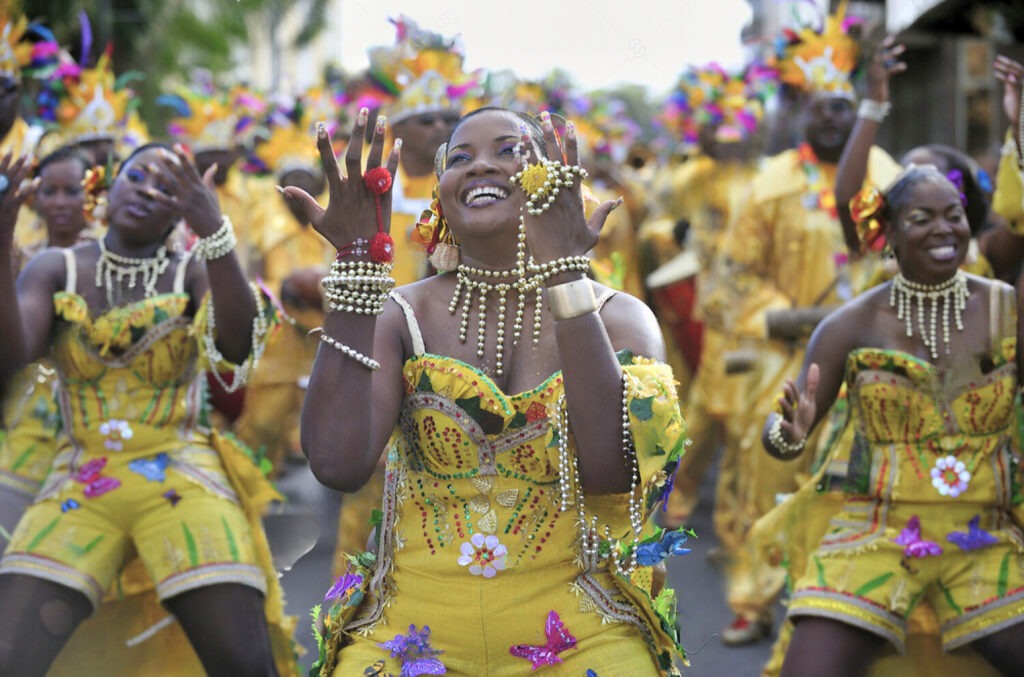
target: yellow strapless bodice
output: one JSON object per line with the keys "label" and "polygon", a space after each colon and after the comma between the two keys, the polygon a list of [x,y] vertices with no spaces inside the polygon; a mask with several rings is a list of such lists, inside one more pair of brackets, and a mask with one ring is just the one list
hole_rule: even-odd
{"label": "yellow strapless bodice", "polygon": [[[847,364],[847,378],[857,430],[851,457],[851,473],[861,473],[862,486],[869,495],[914,502],[956,501],[991,504],[999,501],[1009,487],[1009,448],[1016,411],[1016,346],[1013,338],[1004,340],[986,366],[985,372],[972,379],[955,377],[928,362],[900,351],[863,348],[851,352]],[[870,454],[870,475],[865,464]]]}

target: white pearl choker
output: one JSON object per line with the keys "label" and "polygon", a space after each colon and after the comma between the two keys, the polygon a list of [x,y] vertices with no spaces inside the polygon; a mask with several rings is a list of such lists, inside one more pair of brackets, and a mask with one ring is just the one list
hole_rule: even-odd
{"label": "white pearl choker", "polygon": [[[906,321],[906,336],[913,337],[913,307],[915,303],[917,307],[918,329],[923,343],[933,359],[938,358],[937,330],[940,300],[942,304],[942,328],[946,354],[950,354],[950,310],[952,306],[955,325],[958,331],[963,331],[963,313],[969,293],[966,274],[958,270],[955,275],[948,280],[936,285],[926,285],[910,281],[899,272],[892,281],[890,291],[890,306],[897,310],[897,318]],[[927,328],[925,322],[925,305],[930,301],[931,311]]]}
{"label": "white pearl choker", "polygon": [[158,278],[168,267],[170,262],[166,247],[161,245],[153,257],[145,258],[133,258],[112,253],[107,249],[104,238],[99,238],[98,243],[100,253],[95,272],[95,287],[104,287],[109,307],[115,307],[114,291],[116,278],[117,289],[120,290],[123,278],[128,278],[128,288],[136,288],[137,278],[141,275],[144,291],[144,298],[150,298],[157,295],[156,286]]}

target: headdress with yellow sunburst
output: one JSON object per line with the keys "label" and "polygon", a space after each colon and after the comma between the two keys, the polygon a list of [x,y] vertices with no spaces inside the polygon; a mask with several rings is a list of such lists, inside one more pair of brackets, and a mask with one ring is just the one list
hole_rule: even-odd
{"label": "headdress with yellow sunburst", "polygon": [[804,25],[797,30],[785,29],[777,44],[779,77],[781,81],[806,92],[839,94],[853,96],[854,91],[851,78],[858,62],[860,47],[853,27],[860,26],[858,22],[849,19],[846,15],[847,0],[841,0],[835,15],[822,16],[818,26]]}

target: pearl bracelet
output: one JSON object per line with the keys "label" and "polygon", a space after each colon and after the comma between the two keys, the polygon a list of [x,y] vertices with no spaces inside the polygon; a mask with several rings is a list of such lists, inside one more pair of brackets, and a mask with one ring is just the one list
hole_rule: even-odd
{"label": "pearl bracelet", "polygon": [[199,238],[194,246],[193,254],[196,259],[202,261],[214,260],[225,256],[237,246],[237,239],[233,231],[232,223],[227,215],[222,215],[221,227],[210,236]]}
{"label": "pearl bracelet", "polygon": [[536,273],[540,280],[542,282],[559,273],[573,271],[586,273],[589,271],[591,262],[590,258],[585,256],[575,256],[563,257],[540,264],[535,264],[531,265],[531,271]]}
{"label": "pearl bracelet", "polygon": [[806,437],[796,443],[786,442],[781,425],[784,418],[780,415],[776,415],[768,433],[768,440],[775,448],[782,457],[795,457],[803,451],[806,443]]}
{"label": "pearl bracelet", "polygon": [[892,106],[891,102],[881,102],[865,99],[860,102],[857,114],[858,118],[870,120],[878,123],[882,123],[891,110]]}
{"label": "pearl bracelet", "polygon": [[548,305],[553,317],[556,321],[570,319],[598,311],[598,306],[591,281],[585,278],[583,279],[552,286],[547,288]]}
{"label": "pearl bracelet", "polygon": [[330,336],[320,328],[313,330],[319,333],[319,337],[320,341],[334,348],[343,354],[355,360],[369,369],[375,371],[380,368],[380,363],[369,357],[344,344]]}

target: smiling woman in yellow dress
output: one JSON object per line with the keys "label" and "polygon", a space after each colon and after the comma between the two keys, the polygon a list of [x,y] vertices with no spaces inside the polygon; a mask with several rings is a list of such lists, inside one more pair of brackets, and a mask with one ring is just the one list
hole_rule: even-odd
{"label": "smiling woman in yellow dress", "polygon": [[[773,456],[787,460],[800,456],[808,435],[827,413],[845,381],[854,436],[842,503],[793,590],[788,615],[796,624],[781,675],[861,675],[878,655],[885,641],[904,652],[909,616],[920,600],[927,599],[935,610],[945,650],[970,645],[1003,674],[1018,674],[1024,661],[1024,576],[1019,565],[1024,542],[1014,508],[1020,498],[1019,455],[1015,444],[1020,370],[1018,303],[1013,287],[960,271],[969,247],[970,229],[959,189],[932,166],[909,167],[885,193],[861,198],[862,232],[885,235],[901,271],[893,279],[862,294],[825,319],[812,336],[799,378],[785,384],[779,411],[765,424],[764,445]],[[803,508],[813,496],[803,489],[795,498]]]}
{"label": "smiling woman in yellow dress", "polygon": [[550,121],[487,107],[461,117],[440,157],[432,260],[443,273],[391,292],[388,227],[390,174],[398,164],[397,148],[380,167],[386,120],[378,118],[365,177],[359,160],[367,112],[361,113],[345,156],[345,179],[324,135],[318,139],[331,194],[326,210],[292,187],[285,193],[305,206],[314,225],[340,252],[325,285],[330,304],[303,411],[303,446],[317,479],[341,491],[354,491],[370,478],[381,454],[388,454],[377,552],[351,556],[349,568],[330,591],[321,674],[394,674],[515,675],[555,663],[569,674],[675,674],[679,651],[674,594],[656,569],[666,556],[683,552],[686,533],[654,531],[648,517],[667,492],[684,443],[684,426],[656,320],[641,301],[588,280],[586,255],[614,201],[604,203],[587,222],[583,212],[576,135],[570,126],[562,146]]}

